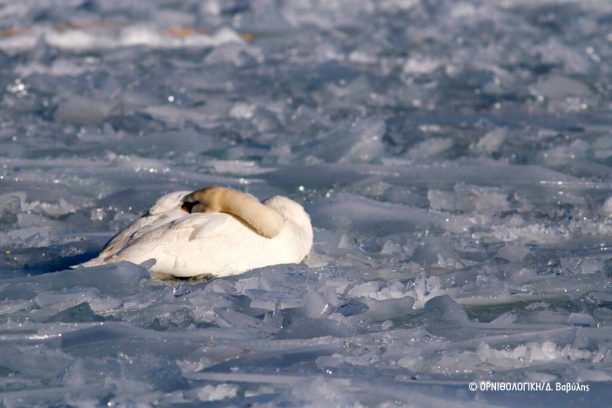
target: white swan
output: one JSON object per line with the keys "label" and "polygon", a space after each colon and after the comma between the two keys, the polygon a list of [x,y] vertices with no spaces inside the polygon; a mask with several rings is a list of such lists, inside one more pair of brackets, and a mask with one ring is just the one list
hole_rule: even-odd
{"label": "white swan", "polygon": [[146,214],[115,236],[97,257],[80,266],[94,266],[122,261],[128,261],[139,264],[154,258],[155,263],[150,269],[155,277],[229,276],[241,273],[251,269],[277,264],[300,263],[312,248],[313,234],[310,218],[301,205],[284,196],[275,196],[263,202],[248,194],[228,188],[211,187],[192,192],[184,191],[170,193],[161,197]]}

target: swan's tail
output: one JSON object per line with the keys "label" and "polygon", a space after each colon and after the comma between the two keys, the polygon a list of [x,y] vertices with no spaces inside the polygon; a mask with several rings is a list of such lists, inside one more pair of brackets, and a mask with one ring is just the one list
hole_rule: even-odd
{"label": "swan's tail", "polygon": [[71,266],[72,267],[69,268],[74,269],[82,267],[90,267],[99,266],[109,263],[104,260],[104,259],[100,257],[96,257],[85,262]]}

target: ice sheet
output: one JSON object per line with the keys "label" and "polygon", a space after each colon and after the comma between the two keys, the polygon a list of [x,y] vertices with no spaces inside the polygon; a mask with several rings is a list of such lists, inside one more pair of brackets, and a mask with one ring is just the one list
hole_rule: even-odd
{"label": "ice sheet", "polygon": [[[612,371],[612,117],[611,113],[612,7],[609,1],[530,1],[312,0],[274,1],[0,0],[0,333],[0,405],[5,406],[414,406],[609,406]],[[95,256],[108,239],[146,211],[162,194],[212,185],[233,186],[262,198],[282,193],[303,204],[311,215],[315,232],[313,251],[303,264],[267,267],[230,278],[162,282],[151,279],[146,265],[120,264],[91,268],[69,269]],[[470,381],[509,381],[586,382],[589,393],[470,393]]]}

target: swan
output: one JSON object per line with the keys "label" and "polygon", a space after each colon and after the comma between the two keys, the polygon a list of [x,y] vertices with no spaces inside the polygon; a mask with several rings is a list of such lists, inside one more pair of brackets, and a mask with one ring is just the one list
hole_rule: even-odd
{"label": "swan", "polygon": [[301,205],[284,196],[275,196],[261,202],[253,196],[234,189],[214,186],[193,191],[178,191],[167,194],[158,199],[145,215],[112,238],[97,257],[80,265],[87,267],[126,261],[141,264],[154,258],[154,264],[150,269],[153,276],[159,278],[207,276],[212,277],[236,275],[252,269],[271,265],[301,262],[311,250],[313,239],[313,232],[309,216]]}

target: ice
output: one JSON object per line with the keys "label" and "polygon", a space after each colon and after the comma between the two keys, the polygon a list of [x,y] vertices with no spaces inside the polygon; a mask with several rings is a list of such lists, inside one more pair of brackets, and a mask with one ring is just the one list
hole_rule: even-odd
{"label": "ice", "polygon": [[519,262],[523,260],[526,256],[530,254],[530,250],[525,246],[512,244],[508,244],[499,249],[496,255],[498,257],[506,260],[509,262]]}
{"label": "ice", "polygon": [[138,287],[141,280],[147,277],[147,272],[144,268],[128,263],[120,263],[110,267],[105,267],[99,268],[100,273],[94,268],[86,270],[81,269],[57,272],[52,274],[41,275],[30,278],[27,282],[56,290],[77,287],[93,287],[104,293],[112,295],[122,296],[134,293],[138,290]]}
{"label": "ice", "polygon": [[560,359],[577,360],[584,360],[591,359],[592,355],[590,352],[577,349],[567,346],[560,348],[554,343],[550,341],[546,341],[542,343],[529,343],[522,345],[510,350],[496,350],[484,344],[476,351],[481,362],[493,365],[505,365],[509,368],[517,364],[523,364],[523,362],[541,362],[552,361]]}
{"label": "ice", "polygon": [[179,29],[176,34],[171,30],[142,24],[130,25],[125,27],[110,21],[108,22],[99,22],[75,23],[74,27],[69,24],[65,28],[61,24],[31,28],[24,28],[22,32],[17,31],[14,35],[10,35],[0,39],[0,49],[5,49],[11,51],[22,51],[33,48],[38,44],[40,38],[47,44],[61,49],[83,51],[121,47],[144,46],[159,48],[208,47],[243,41],[239,35],[232,29],[228,27],[221,27],[215,32],[208,35],[195,30],[185,30],[185,35]]}
{"label": "ice", "polygon": [[598,159],[604,159],[608,158],[612,156],[612,136],[603,136],[593,141],[592,146],[594,153],[594,157]]}
{"label": "ice", "polygon": [[533,88],[534,92],[545,97],[553,99],[558,99],[562,97],[581,95],[589,94],[590,93],[587,87],[582,82],[558,75],[556,76],[551,76],[543,79],[535,84]]}
{"label": "ice", "polygon": [[565,258],[561,260],[561,266],[573,274],[591,274],[596,273],[605,269],[605,266],[602,260],[594,258],[576,258],[573,257],[569,258]]}
{"label": "ice", "polygon": [[364,314],[372,321],[384,321],[402,318],[409,314],[414,304],[414,298],[407,296],[400,298],[393,298],[380,300],[368,299],[366,302],[369,310]]}
{"label": "ice", "polygon": [[436,157],[441,155],[445,152],[451,149],[453,145],[452,139],[448,138],[431,138],[424,141],[411,148],[408,152],[408,156],[414,158],[423,158]]}
{"label": "ice", "polygon": [[424,310],[431,318],[454,324],[459,324],[468,322],[468,317],[464,310],[448,295],[444,295],[440,296],[437,296],[429,300],[425,303]]}
{"label": "ice", "polygon": [[604,215],[609,218],[612,217],[612,197],[608,197],[610,198],[607,198],[602,207],[601,211],[603,214]]}
{"label": "ice", "polygon": [[571,313],[568,319],[567,324],[571,325],[582,326],[587,326],[585,327],[592,326],[594,323],[594,318],[588,314],[582,313]]}
{"label": "ice", "polygon": [[226,399],[230,399],[236,397],[238,391],[238,387],[230,384],[221,384],[217,386],[209,385],[205,386],[197,390],[197,395],[200,401],[217,401]]}
{"label": "ice", "polygon": [[348,291],[347,295],[354,297],[365,297],[375,293],[380,287],[380,283],[375,281],[371,281],[373,282],[368,282],[354,287]]}
{"label": "ice", "polygon": [[80,125],[97,124],[101,123],[110,113],[113,107],[109,104],[105,104],[101,102],[80,97],[72,97],[71,99],[61,104],[55,113],[56,120],[63,122]]}
{"label": "ice", "polygon": [[327,301],[319,294],[315,290],[310,290],[306,296],[304,300],[304,313],[307,317],[314,318],[318,317],[325,313],[329,310],[329,305]]}
{"label": "ice", "polygon": [[562,165],[578,159],[583,159],[587,157],[589,149],[589,144],[582,140],[576,140],[567,146],[559,146],[548,150],[542,153],[544,160],[552,166]]}
{"label": "ice", "polygon": [[[0,4],[0,303],[0,406],[42,406],[552,406],[609,405],[609,385],[612,380],[612,283],[612,120],[610,115],[611,5],[605,0],[587,2],[363,0],[243,1],[27,0]],[[214,185],[234,187],[261,198],[283,194],[303,204],[312,217],[315,240],[311,255],[300,265],[277,265],[219,279],[157,280],[148,271],[153,261],[71,269],[94,257],[111,237],[147,211],[164,194]],[[589,393],[515,393],[469,392],[470,381],[587,382]]]}
{"label": "ice", "polygon": [[440,61],[420,56],[416,56],[406,60],[403,67],[403,71],[407,74],[417,74],[417,75],[429,73],[437,68],[441,65]]}
{"label": "ice", "polygon": [[507,130],[503,128],[497,128],[483,136],[476,144],[474,147],[477,150],[485,152],[490,154],[495,152],[499,152],[502,145],[507,137]]}

